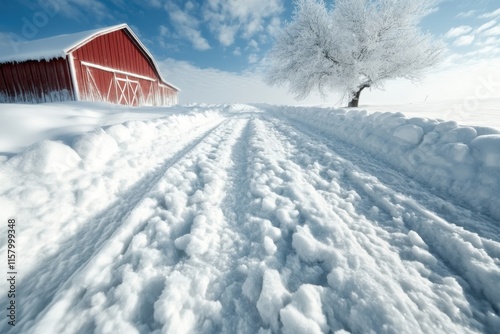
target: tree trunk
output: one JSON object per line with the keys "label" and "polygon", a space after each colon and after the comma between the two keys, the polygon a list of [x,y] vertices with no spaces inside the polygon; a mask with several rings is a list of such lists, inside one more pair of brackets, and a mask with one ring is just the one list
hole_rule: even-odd
{"label": "tree trunk", "polygon": [[363,84],[358,90],[357,92],[353,92],[353,97],[349,103],[348,106],[349,108],[354,107],[358,107],[359,99],[361,92],[364,88],[371,87],[367,84]]}
{"label": "tree trunk", "polygon": [[348,106],[349,108],[354,107],[358,107],[359,99],[361,91],[361,89],[352,95],[354,95],[354,96],[348,104]]}

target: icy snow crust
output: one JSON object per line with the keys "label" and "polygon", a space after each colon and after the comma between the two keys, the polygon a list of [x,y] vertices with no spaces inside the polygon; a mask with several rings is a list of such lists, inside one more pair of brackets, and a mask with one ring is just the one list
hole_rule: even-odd
{"label": "icy snow crust", "polygon": [[[159,118],[126,121],[65,137],[64,141],[45,139],[0,162],[0,202],[2,221],[14,216],[18,222],[19,279],[18,324],[14,329],[1,321],[1,333],[213,333],[323,333],[498,333],[500,329],[500,224],[493,204],[498,203],[499,164],[498,157],[499,134],[492,129],[461,127],[454,123],[404,117],[400,114],[370,114],[359,111],[242,105],[220,106],[197,106],[169,109]],[[481,205],[472,195],[483,198]],[[4,237],[0,245],[5,255]]]}

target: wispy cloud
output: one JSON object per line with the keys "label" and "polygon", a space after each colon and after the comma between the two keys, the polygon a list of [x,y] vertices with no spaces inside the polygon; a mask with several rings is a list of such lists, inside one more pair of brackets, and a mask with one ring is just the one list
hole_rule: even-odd
{"label": "wispy cloud", "polygon": [[446,38],[455,38],[462,35],[466,34],[472,31],[473,29],[472,27],[463,25],[464,26],[455,27],[450,29],[445,35]]}
{"label": "wispy cloud", "polygon": [[60,0],[54,1],[38,0],[38,5],[42,8],[46,9],[56,14],[60,14],[75,20],[80,20],[84,19],[87,15],[91,15],[95,18],[99,20],[106,18],[112,18],[111,14],[106,5],[102,2],[98,0]]}
{"label": "wispy cloud", "polygon": [[248,56],[248,63],[251,64],[256,64],[259,60],[259,58],[257,54],[253,53]]}
{"label": "wispy cloud", "polygon": [[160,25],[158,28],[158,34],[156,38],[156,41],[159,46],[165,49],[175,49],[175,47],[172,47],[170,43],[168,43],[168,39],[172,36],[172,33],[169,28],[164,25]]}
{"label": "wispy cloud", "polygon": [[159,28],[159,32],[161,37],[166,37],[170,36],[170,31],[166,26],[162,25],[160,25]]}
{"label": "wispy cloud", "polygon": [[153,7],[157,8],[161,8],[162,4],[162,1],[160,0],[147,0],[145,1],[143,0],[140,2],[148,4]]}
{"label": "wispy cloud", "polygon": [[478,17],[480,18],[491,18],[500,17],[500,8],[499,8],[494,11],[483,14]]}
{"label": "wispy cloud", "polygon": [[495,26],[495,27],[485,31],[483,34],[486,36],[499,36],[500,34],[500,26]]}
{"label": "wispy cloud", "polygon": [[475,44],[479,46],[497,45],[499,45],[500,43],[500,38],[498,37],[489,37],[485,39],[477,42]]}
{"label": "wispy cloud", "polygon": [[[255,39],[262,43],[268,41],[268,36],[274,36],[281,26],[280,16],[284,9],[284,0],[210,0],[197,2],[193,1],[171,0],[146,0],[145,4],[155,7],[161,4],[169,17],[172,26],[170,37],[187,39],[195,49],[206,50],[212,47],[209,43],[210,36],[224,47],[229,47],[237,43],[238,39],[250,40]],[[243,49],[237,49],[236,54],[241,53]],[[161,33],[158,38],[162,38]]]}
{"label": "wispy cloud", "polygon": [[275,19],[283,10],[283,0],[248,0],[244,1],[238,0],[210,0],[205,5],[203,12],[203,16],[213,34],[215,34],[219,41],[225,46],[233,44],[237,34],[246,39],[250,39],[258,33],[266,32],[265,31],[270,22],[274,27],[279,22]]}
{"label": "wispy cloud", "polygon": [[492,20],[482,25],[476,29],[475,30],[476,33],[480,33],[496,25],[497,23],[497,21],[496,20]]}
{"label": "wispy cloud", "polygon": [[473,35],[463,35],[456,39],[453,44],[455,46],[466,46],[472,44],[475,38]]}
{"label": "wispy cloud", "polygon": [[468,11],[462,12],[456,15],[456,18],[467,18],[473,16],[476,12],[476,10],[472,10]]}
{"label": "wispy cloud", "polygon": [[207,50],[211,48],[208,42],[202,35],[199,26],[200,26],[200,22],[195,16],[190,14],[191,7],[192,3],[188,2],[186,6],[182,10],[175,2],[170,1],[165,4],[165,9],[166,9],[170,19],[175,27],[176,32],[182,37],[190,41],[193,47],[198,50]]}
{"label": "wispy cloud", "polygon": [[259,46],[258,42],[254,39],[253,39],[248,43],[248,47],[255,50],[259,50]]}
{"label": "wispy cloud", "polygon": [[221,24],[218,28],[218,36],[217,36],[220,43],[224,46],[229,46],[233,44],[235,40],[235,36],[238,30],[238,26],[234,25]]}
{"label": "wispy cloud", "polygon": [[270,21],[266,28],[269,34],[274,37],[275,36],[277,35],[281,28],[281,19],[278,17],[273,17]]}

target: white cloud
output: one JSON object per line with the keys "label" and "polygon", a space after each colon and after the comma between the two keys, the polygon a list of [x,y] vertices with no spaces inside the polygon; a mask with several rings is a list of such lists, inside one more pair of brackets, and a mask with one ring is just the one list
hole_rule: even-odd
{"label": "white cloud", "polygon": [[281,21],[279,17],[273,17],[267,26],[267,30],[270,35],[274,37],[275,36],[277,35],[281,28]]}
{"label": "white cloud", "polygon": [[185,3],[185,7],[184,7],[186,11],[191,11],[195,9],[196,7],[196,6],[192,1],[188,1]]}
{"label": "white cloud", "polygon": [[234,26],[223,24],[219,26],[219,31],[218,38],[220,42],[223,46],[228,46],[232,45],[235,39],[235,36],[237,32],[238,28],[239,27],[232,25]]}
{"label": "white cloud", "polygon": [[254,49],[255,50],[259,50],[259,45],[257,41],[253,39],[248,43],[248,48]]}
{"label": "white cloud", "polygon": [[170,35],[170,31],[169,31],[168,27],[164,26],[165,25],[160,25],[159,28],[160,36],[162,37],[166,37]]}
{"label": "white cloud", "polygon": [[492,20],[482,25],[475,30],[476,33],[480,33],[496,25],[497,23],[497,21],[496,20]]}
{"label": "white cloud", "polygon": [[482,41],[479,43],[476,44],[480,45],[499,45],[500,43],[500,38],[496,37],[488,37],[486,40]]}
{"label": "white cloud", "polygon": [[469,10],[471,11],[462,12],[456,15],[456,18],[467,18],[473,16],[476,12],[476,10]]}
{"label": "white cloud", "polygon": [[156,38],[157,43],[160,47],[165,48],[169,48],[169,44],[167,42],[168,37],[172,36],[171,35],[169,28],[163,25],[158,26],[159,34]]}
{"label": "white cloud", "polygon": [[147,3],[151,6],[158,8],[160,8],[162,4],[161,1],[162,0],[147,0]]}
{"label": "white cloud", "polygon": [[192,15],[189,14],[189,10],[190,6],[186,6],[183,10],[176,4],[169,0],[165,6],[169,16],[177,32],[181,37],[186,39],[190,41],[194,48],[198,50],[206,50],[211,48],[208,42],[201,34],[199,27],[200,23],[198,19]]}
{"label": "white cloud", "polygon": [[237,47],[235,50],[234,48],[233,55],[237,56],[241,56],[241,51],[240,47]]}
{"label": "white cloud", "polygon": [[205,5],[203,13],[204,18],[208,23],[210,29],[217,37],[223,45],[228,46],[234,42],[234,38],[231,40],[226,37],[227,33],[224,27],[232,26],[233,37],[240,31],[242,37],[247,39],[251,38],[258,33],[264,32],[270,21],[274,28],[276,24],[275,18],[283,11],[283,0],[248,0],[244,1],[238,0],[209,0]]}
{"label": "white cloud", "polygon": [[445,35],[446,38],[453,38],[469,33],[471,30],[472,32],[472,27],[463,25],[464,26],[455,27],[450,29]]}
{"label": "white cloud", "polygon": [[106,18],[112,18],[108,9],[105,4],[98,0],[48,0],[50,1],[42,0],[38,0],[38,5],[47,13],[50,18],[58,14],[68,17],[72,19],[79,20],[83,18],[88,14],[99,20]]}
{"label": "white cloud", "polygon": [[[481,59],[485,61],[488,60],[494,59],[494,58],[499,56],[500,54],[500,48],[496,45],[485,45],[480,48],[475,49],[475,50],[468,53],[463,56],[464,58],[473,59]],[[496,59],[496,61],[500,61],[500,59]],[[492,69],[494,68],[493,66]]]}
{"label": "white cloud", "polygon": [[490,18],[499,17],[500,15],[500,8],[499,8],[494,11],[483,14],[478,17],[480,18]]}
{"label": "white cloud", "polygon": [[499,47],[496,45],[488,45],[483,48],[478,50],[478,54],[483,55],[491,56],[500,54],[500,47]]}
{"label": "white cloud", "polygon": [[483,34],[486,36],[496,36],[500,35],[500,26],[495,26],[495,27],[485,31]]}
{"label": "white cloud", "polygon": [[456,39],[454,43],[452,44],[455,46],[465,46],[469,45],[474,41],[475,37],[472,35],[463,35]]}
{"label": "white cloud", "polygon": [[248,56],[248,60],[249,64],[256,64],[259,60],[259,58],[257,54],[253,53]]}

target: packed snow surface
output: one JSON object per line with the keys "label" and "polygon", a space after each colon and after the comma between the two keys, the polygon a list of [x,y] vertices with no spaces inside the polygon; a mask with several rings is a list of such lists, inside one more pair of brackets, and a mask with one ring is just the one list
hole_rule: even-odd
{"label": "packed snow surface", "polygon": [[[491,128],[459,125],[455,122],[405,116],[400,113],[370,113],[360,110],[237,105],[202,105],[168,108],[119,109],[123,114],[104,111],[105,105],[54,104],[48,117],[58,124],[32,124],[41,131],[28,137],[19,132],[6,139],[0,164],[0,219],[17,219],[18,283],[16,327],[0,322],[1,333],[481,333],[500,333],[500,131]],[[29,106],[4,105],[13,128],[21,129],[12,110]],[[74,128],[62,109],[77,118],[76,109],[82,110],[81,127]],[[0,239],[1,254],[6,254],[6,237]],[[46,107],[30,106],[35,113]],[[5,236],[6,224],[1,224],[1,234]],[[4,293],[1,305],[9,303]],[[0,289],[6,291],[5,279]]]}

